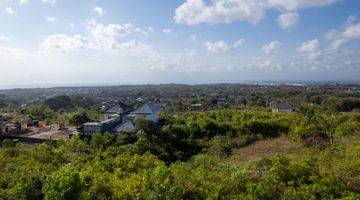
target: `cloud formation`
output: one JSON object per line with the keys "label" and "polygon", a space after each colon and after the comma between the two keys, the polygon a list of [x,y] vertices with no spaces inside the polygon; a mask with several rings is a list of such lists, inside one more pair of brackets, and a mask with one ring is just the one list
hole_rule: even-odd
{"label": "cloud formation", "polygon": [[45,16],[44,18],[47,22],[52,23],[53,23],[57,21],[55,17]]}
{"label": "cloud formation", "polygon": [[56,2],[56,0],[42,0],[42,2],[49,4],[55,4]]}
{"label": "cloud formation", "polygon": [[224,53],[229,52],[229,51],[237,48],[241,46],[245,41],[245,39],[239,39],[239,40],[235,42],[232,46],[221,40],[222,41],[212,42],[208,41],[204,42],[204,46],[205,50],[209,52],[210,53]]}
{"label": "cloud formation", "polygon": [[298,47],[298,51],[301,53],[306,54],[309,58],[310,59],[314,59],[318,58],[321,54],[321,51],[319,49],[319,40],[317,39],[313,39],[315,40],[312,40],[302,43],[300,47]]}
{"label": "cloud formation", "polygon": [[328,49],[329,51],[333,52],[337,52],[339,49],[341,47],[347,43],[353,40],[359,40],[360,38],[360,23],[355,23],[356,19],[354,16],[350,16],[345,24],[345,26],[343,30],[331,29],[327,34],[326,32],[325,38],[330,41],[330,45]]}
{"label": "cloud formation", "polygon": [[145,57],[153,53],[153,52],[150,46],[143,43],[135,40],[131,40],[122,42],[118,39],[134,33],[141,32],[141,30],[133,25],[129,23],[125,24],[110,24],[108,25],[100,24],[95,21],[89,21],[86,25],[90,36],[84,36],[80,35],[70,36],[66,34],[54,34],[50,35],[40,44],[39,48],[41,52],[48,54],[56,53],[57,54],[64,54],[74,52],[87,51],[85,52],[90,54],[94,53],[96,54],[100,53],[108,55],[120,56]]}
{"label": "cloud formation", "polygon": [[[208,23],[212,24],[219,23],[230,23],[236,21],[246,21],[252,24],[256,24],[265,17],[267,10],[272,9],[277,9],[281,11],[295,11],[299,9],[314,7],[320,7],[330,5],[339,1],[340,0],[207,0],[209,1],[201,0],[186,0],[183,4],[178,7],[175,11],[174,21],[177,23],[183,23],[191,26],[203,23]],[[290,13],[293,15],[287,15],[293,18],[290,21],[283,18],[281,20],[286,28],[294,24],[298,21],[299,17],[297,13]]]}
{"label": "cloud formation", "polygon": [[9,6],[5,8],[5,11],[8,16],[14,16],[15,14],[15,12],[11,6]]}
{"label": "cloud formation", "polygon": [[88,48],[89,47],[89,43],[87,39],[85,37],[78,35],[73,36],[69,36],[65,34],[55,34],[48,36],[40,45],[40,49],[42,52],[51,53],[51,52],[62,53],[70,51],[75,51]]}
{"label": "cloud formation", "polygon": [[104,15],[105,13],[104,9],[100,7],[96,6],[98,7],[95,7],[93,11],[95,12],[100,16]]}
{"label": "cloud formation", "polygon": [[296,12],[291,12],[287,13],[284,13],[280,15],[279,14],[278,20],[279,26],[284,29],[289,29],[296,25],[300,20],[300,15]]}
{"label": "cloud formation", "polygon": [[29,2],[29,0],[19,0],[19,4],[22,5],[27,5]]}
{"label": "cloud formation", "polygon": [[263,46],[262,48],[263,52],[267,55],[272,55],[279,50],[282,45],[283,44],[278,41],[272,41],[274,42],[270,42],[270,43]]}

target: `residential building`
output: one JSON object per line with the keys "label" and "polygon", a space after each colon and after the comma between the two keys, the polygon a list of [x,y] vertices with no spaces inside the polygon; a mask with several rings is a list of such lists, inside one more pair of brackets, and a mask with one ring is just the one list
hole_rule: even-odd
{"label": "residential building", "polygon": [[135,117],[141,117],[147,120],[150,120],[154,122],[158,122],[158,113],[160,112],[160,108],[152,104],[146,103],[144,105],[137,109],[131,112],[126,108],[117,105],[109,109],[106,113],[107,116],[104,121],[98,122],[88,122],[83,125],[83,133],[86,135],[91,135],[95,133],[102,133],[109,132],[117,134],[124,132],[133,132],[136,130]]}
{"label": "residential building", "polygon": [[158,121],[158,115],[160,111],[160,108],[157,106],[153,104],[145,103],[144,105],[132,112],[131,112],[129,116],[134,117],[142,117],[147,120],[150,120],[156,122]]}
{"label": "residential building", "polygon": [[121,119],[124,115],[129,113],[131,109],[130,108],[129,106],[123,103],[120,102],[118,103],[112,107],[105,111],[104,115],[104,119],[108,119],[121,117]]}
{"label": "residential building", "polygon": [[116,127],[114,131],[115,131],[116,134],[119,134],[125,132],[135,132],[136,129],[135,126],[134,122],[130,121],[127,121],[123,123]]}
{"label": "residential building", "polygon": [[288,104],[284,103],[274,103],[276,104],[271,103],[272,112],[283,113],[292,113],[294,111],[293,107]]}
{"label": "residential building", "polygon": [[121,118],[112,118],[99,122],[91,122],[85,123],[83,129],[83,133],[86,135],[91,135],[97,133],[113,132],[113,129],[117,126],[122,123]]}

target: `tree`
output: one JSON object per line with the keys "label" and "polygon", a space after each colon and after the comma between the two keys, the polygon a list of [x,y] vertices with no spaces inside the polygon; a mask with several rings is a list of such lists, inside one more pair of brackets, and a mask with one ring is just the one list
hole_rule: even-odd
{"label": "tree", "polygon": [[90,118],[89,118],[87,113],[84,111],[79,111],[72,113],[70,116],[69,120],[70,124],[76,126],[80,126],[85,123],[90,121]]}
{"label": "tree", "polygon": [[49,176],[42,190],[45,195],[45,199],[48,200],[75,200],[79,199],[81,193],[82,185],[83,185],[80,179],[79,173],[78,173],[77,169],[69,165],[62,168],[58,171],[56,171]]}
{"label": "tree", "polygon": [[69,96],[63,95],[59,96],[57,96],[50,98],[46,100],[45,100],[44,104],[48,106],[50,106],[48,107],[54,111],[57,111],[62,108],[66,110],[73,108],[74,106]]}

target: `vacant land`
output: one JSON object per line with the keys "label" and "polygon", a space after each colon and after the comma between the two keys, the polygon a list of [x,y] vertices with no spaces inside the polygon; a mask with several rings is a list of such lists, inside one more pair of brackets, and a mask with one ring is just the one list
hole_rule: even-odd
{"label": "vacant land", "polygon": [[263,141],[260,141],[245,147],[238,149],[234,149],[233,152],[234,156],[239,157],[237,158],[241,161],[251,161],[258,160],[265,157],[271,157],[279,154],[284,155],[292,155],[298,153],[299,153],[304,150],[302,149],[304,148],[302,144],[293,140],[286,136],[283,136],[278,138],[272,139],[267,139]]}

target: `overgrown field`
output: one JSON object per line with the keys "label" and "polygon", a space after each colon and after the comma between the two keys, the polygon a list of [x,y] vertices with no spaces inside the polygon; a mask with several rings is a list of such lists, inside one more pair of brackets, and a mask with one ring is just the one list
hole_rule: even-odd
{"label": "overgrown field", "polygon": [[360,199],[360,113],[356,111],[344,113],[328,113],[310,108],[302,108],[297,113],[288,115],[265,112],[227,110],[182,114],[169,116],[164,114],[158,124],[138,119],[139,128],[136,135],[124,134],[116,138],[108,134],[96,134],[90,139],[73,138],[69,141],[62,141],[55,146],[48,144],[32,146],[4,141],[0,150],[0,199],[162,199]]}

